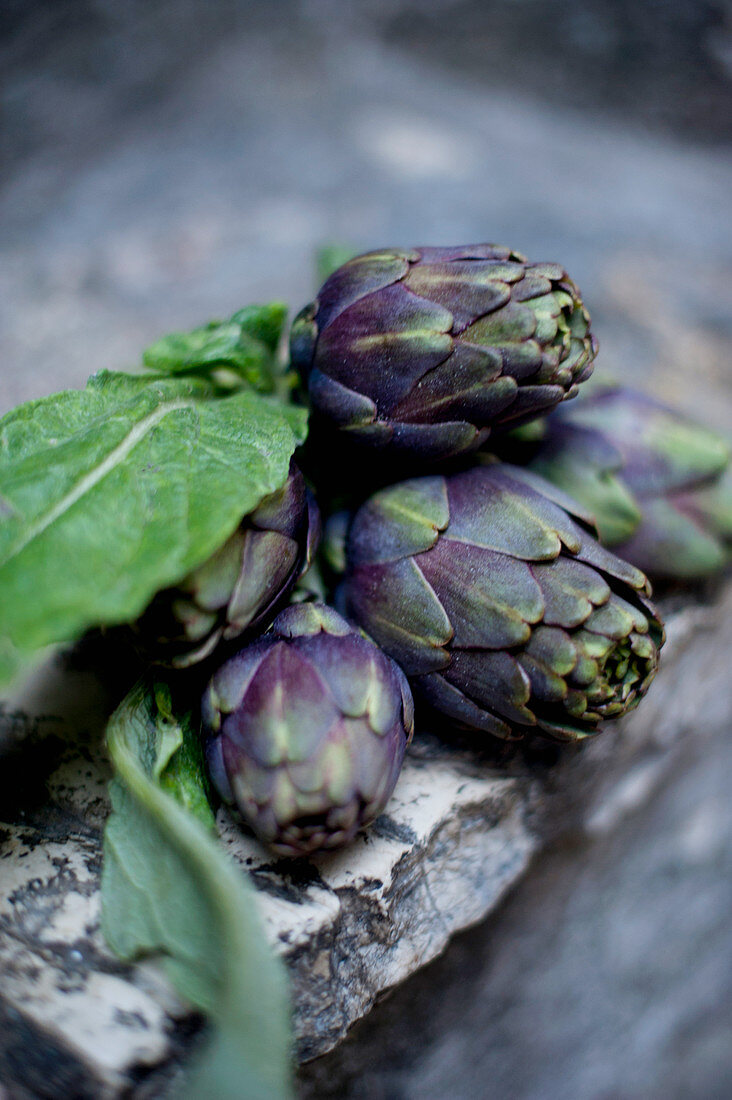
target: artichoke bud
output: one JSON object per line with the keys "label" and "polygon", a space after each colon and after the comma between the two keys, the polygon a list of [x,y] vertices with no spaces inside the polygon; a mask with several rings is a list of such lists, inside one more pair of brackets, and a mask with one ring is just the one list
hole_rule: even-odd
{"label": "artichoke bud", "polygon": [[209,734],[208,755],[211,778],[225,801],[232,801],[261,840],[282,856],[300,856],[344,846],[383,810],[395,786],[413,727],[412,695],[402,671],[384,653],[333,610],[321,604],[302,604],[289,607],[276,618],[271,631],[229,659],[214,675],[203,698],[204,727]]}
{"label": "artichoke bud", "polygon": [[315,302],[305,308],[292,324],[291,359],[307,383],[314,411],[346,438],[419,460],[440,460],[475,449],[486,439],[492,427],[512,426],[535,417],[576,393],[578,384],[590,376],[596,349],[588,315],[575,284],[558,264],[530,262],[519,253],[503,247],[486,244],[453,248],[391,249],[359,256],[338,268],[323,285]]}
{"label": "artichoke bud", "polygon": [[544,437],[528,466],[569,493],[594,514],[601,542],[656,579],[696,580],[715,573],[729,563],[732,550],[732,483],[729,446],[719,435],[638,391],[623,387],[603,387],[570,406],[555,411],[546,419]]}
{"label": "artichoke bud", "polygon": [[158,594],[134,627],[138,641],[158,661],[177,668],[187,667],[209,656],[221,642],[227,642],[269,624],[298,580],[307,569],[316,551],[320,533],[320,522],[318,508],[297,466],[291,462],[288,478],[280,489],[264,498],[256,508],[244,518],[230,537],[205,563],[172,588]]}
{"label": "artichoke bud", "polygon": [[464,726],[511,739],[533,732],[564,740],[579,740],[597,732],[602,720],[620,716],[635,707],[653,681],[664,636],[662,623],[648,599],[650,588],[644,573],[605,550],[592,536],[591,516],[561,491],[531,472],[495,462],[449,476],[422,477],[397,484],[374,495],[357,513],[350,530],[344,597],[348,613],[403,667],[418,697]]}

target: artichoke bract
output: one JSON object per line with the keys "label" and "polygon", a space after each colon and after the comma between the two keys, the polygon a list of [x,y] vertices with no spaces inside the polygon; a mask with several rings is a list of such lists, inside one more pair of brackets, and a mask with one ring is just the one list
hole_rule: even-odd
{"label": "artichoke bract", "polygon": [[590,376],[596,349],[588,315],[575,285],[559,264],[530,262],[519,253],[498,245],[482,244],[451,248],[392,249],[364,254],[343,265],[324,283],[315,302],[304,308],[295,320],[291,334],[291,359],[306,382],[314,411],[352,440],[423,460],[444,459],[478,447],[492,427],[518,423],[542,413],[576,392],[578,384]]}
{"label": "artichoke bract", "polygon": [[135,625],[137,641],[161,663],[180,668],[189,666],[209,656],[217,646],[270,623],[294,585],[308,567],[317,548],[320,534],[320,518],[316,503],[296,465],[291,463],[288,478],[281,489],[265,497],[253,511],[245,516],[236,530],[218,551],[176,586],[159,593]]}
{"label": "artichoke bract", "polygon": [[209,734],[208,757],[212,779],[225,801],[233,802],[260,839],[281,855],[298,856],[344,846],[382,811],[394,789],[413,728],[413,703],[408,683],[399,667],[332,609],[319,604],[299,604],[280,612],[270,632],[227,661],[211,680],[203,701],[204,727]]}
{"label": "artichoke bract", "polygon": [[578,740],[595,733],[603,719],[621,716],[637,704],[655,675],[664,629],[648,598],[649,586],[644,574],[600,546],[590,533],[592,523],[579,505],[534,474],[506,465],[480,465],[451,476],[430,476],[402,482],[374,495],[357,513],[350,529],[344,596],[349,614],[403,667],[417,695],[464,726],[510,739],[534,731],[561,740]]}
{"label": "artichoke bract", "polygon": [[528,466],[568,492],[594,514],[601,542],[656,579],[698,580],[722,569],[732,559],[732,481],[729,445],[720,436],[652,398],[630,388],[615,386],[599,389],[565,409],[559,409],[547,418],[540,446]]}

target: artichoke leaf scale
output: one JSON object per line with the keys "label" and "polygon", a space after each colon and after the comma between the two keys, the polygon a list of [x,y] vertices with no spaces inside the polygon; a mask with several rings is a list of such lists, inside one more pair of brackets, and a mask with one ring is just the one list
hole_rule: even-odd
{"label": "artichoke leaf scale", "polygon": [[595,724],[589,726],[585,724],[581,726],[572,724],[571,717],[557,715],[554,720],[548,716],[542,716],[538,723],[539,727],[552,738],[559,741],[574,742],[580,742],[596,735],[599,731],[600,716],[587,711],[581,716],[585,722],[594,722]]}
{"label": "artichoke leaf scale", "polygon": [[532,309],[526,304],[512,300],[492,313],[481,316],[462,333],[463,337],[474,344],[498,347],[505,344],[518,344],[534,337],[536,329],[536,317]]}
{"label": "artichoke leaf scale", "polygon": [[573,285],[568,279],[564,270],[559,264],[552,262],[535,262],[527,265],[530,272],[535,275],[543,276],[552,281],[552,283],[557,283],[561,286],[565,287],[570,286],[575,289]]}
{"label": "artichoke leaf scale", "polygon": [[595,608],[604,604],[611,598],[611,589],[602,576],[574,558],[562,555],[552,562],[531,564],[532,572],[542,591],[546,607],[544,621],[550,626],[574,628],[587,621]]}
{"label": "artichoke leaf scale", "polygon": [[338,712],[332,697],[312,665],[291,647],[279,642],[263,658],[250,683],[242,703],[229,720],[245,742],[252,758],[263,765],[272,766],[288,761],[296,763],[315,753],[327,729],[337,721]]}
{"label": "artichoke leaf scale", "polygon": [[520,302],[524,302],[528,300],[540,298],[545,295],[550,293],[552,289],[552,281],[545,276],[534,272],[529,269],[525,275],[512,289],[512,295],[513,299]]}
{"label": "artichoke leaf scale", "polygon": [[554,513],[555,518],[564,512],[563,524],[566,524],[566,515],[579,522],[594,531],[594,522],[592,514],[587,510],[565,491],[539,475],[536,471],[524,467],[508,466],[503,463],[503,469],[513,482],[529,488],[535,493],[558,506],[562,513]]}
{"label": "artichoke leaf scale", "polygon": [[553,560],[560,554],[561,542],[555,530],[540,519],[521,497],[500,487],[486,486],[478,494],[474,490],[473,470],[467,475],[458,475],[452,479],[449,487],[450,519],[447,536],[453,543],[465,543],[507,555],[522,561]]}
{"label": "artichoke leaf scale", "polygon": [[640,634],[634,632],[630,638],[630,644],[633,652],[641,661],[648,661],[653,657],[654,649],[654,645],[652,640],[648,634]]}
{"label": "artichoke leaf scale", "polygon": [[499,357],[505,375],[514,379],[519,386],[536,381],[543,362],[543,350],[537,341],[532,338],[517,343],[496,345],[493,349],[494,353]]}
{"label": "artichoke leaf scale", "polygon": [[457,543],[444,536],[431,550],[418,556],[416,563],[432,590],[440,592],[440,600],[453,631],[452,647],[458,649],[480,646],[492,649],[515,646],[528,641],[531,631],[530,624],[539,622],[544,612],[542,594],[525,562],[464,543]]}
{"label": "artichoke leaf scale", "polygon": [[427,424],[393,422],[392,429],[393,448],[395,452],[404,452],[408,457],[418,452],[425,461],[438,460],[448,455],[475,450],[488,436],[490,428],[478,429],[467,421],[448,421],[443,423]]}
{"label": "artichoke leaf scale", "polygon": [[516,399],[506,412],[503,421],[508,423],[526,418],[532,418],[542,411],[551,409],[568,396],[563,387],[557,384],[544,383],[539,385],[520,385],[517,391]]}
{"label": "artichoke leaf scale", "polygon": [[256,620],[287,588],[288,576],[294,581],[297,562],[301,549],[295,540],[274,531],[247,530],[243,539],[241,568],[232,592],[227,611],[229,624],[224,634],[235,637]]}
{"label": "artichoke leaf scale", "polygon": [[514,380],[506,375],[491,382],[480,376],[473,378],[455,375],[451,357],[420,380],[406,399],[393,410],[394,415],[404,420],[431,423],[449,422],[451,415],[455,414],[478,420],[489,419],[508,408],[515,399],[518,388]]}
{"label": "artichoke leaf scale", "polygon": [[446,527],[449,519],[449,511],[444,478],[430,477],[406,481],[375,494],[362,508],[352,525],[349,541],[349,559],[355,564],[372,564],[398,560],[428,549],[435,543],[439,531]]}
{"label": "artichoke leaf scale", "polygon": [[325,374],[316,368],[311,372],[309,380],[309,393],[315,408],[322,414],[330,418],[337,426],[346,428],[362,425],[371,425],[377,416],[377,407],[373,400],[353,390]]}
{"label": "artichoke leaf scale", "polygon": [[412,268],[405,280],[406,285],[415,293],[421,297],[437,303],[450,311],[453,319],[452,334],[459,335],[478,318],[505,305],[511,299],[511,289],[509,285],[496,279],[487,266],[475,261],[456,261],[448,264],[422,264]]}
{"label": "artichoke leaf scale", "polygon": [[212,555],[210,559],[190,575],[181,585],[181,589],[193,593],[197,605],[206,611],[219,611],[227,606],[241,570],[244,534],[238,528],[221,548]]}
{"label": "artichoke leaf scale", "polygon": [[567,713],[573,717],[578,718],[583,716],[587,711],[588,705],[586,695],[574,688],[568,688],[563,704]]}
{"label": "artichoke leaf scale", "polygon": [[534,660],[549,667],[558,675],[565,677],[575,668],[578,659],[577,650],[570,634],[560,628],[544,625],[540,625],[534,628],[531,638],[526,647],[526,653]]}
{"label": "artichoke leaf scale", "polygon": [[493,350],[465,343],[456,343],[448,357],[423,375],[404,399],[394,406],[390,413],[397,419],[438,422],[450,419],[452,413],[459,419],[474,418],[477,423],[488,422],[510,405],[516,394],[517,382],[509,376],[501,376],[502,362],[500,355]]}
{"label": "artichoke leaf scale", "polygon": [[524,651],[518,658],[519,663],[531,682],[532,699],[537,698],[543,703],[550,702],[560,702],[568,695],[566,680],[548,665],[537,660]]}
{"label": "artichoke leaf scale", "polygon": [[530,299],[529,304],[535,315],[535,325],[534,338],[541,346],[557,344],[563,349],[567,347],[569,341],[568,326],[562,315],[562,309],[555,295],[550,293],[539,298]]}
{"label": "artichoke leaf scale", "polygon": [[314,637],[295,638],[292,647],[304,651],[318,670],[338,709],[349,719],[367,718],[376,736],[387,733],[399,702],[398,689],[386,660],[379,660],[366,640],[356,634],[338,635],[322,633]]}
{"label": "artichoke leaf scale", "polygon": [[403,255],[387,254],[369,254],[352,260],[345,264],[330,276],[319,292],[316,307],[317,325],[323,328],[331,323],[350,306],[365,295],[376,292],[402,279],[409,269],[408,260]]}
{"label": "artichoke leaf scale", "polygon": [[241,704],[252,678],[258,669],[263,654],[266,650],[266,644],[260,639],[239,652],[234,658],[224,664],[211,685],[203,703],[204,720],[212,727],[219,722],[221,714],[236,710]]}
{"label": "artichoke leaf scale", "polygon": [[586,688],[596,683],[600,672],[600,662],[587,654],[580,651],[577,663],[570,676],[570,682],[575,686]]}
{"label": "artichoke leaf scale", "polygon": [[359,639],[354,635],[320,634],[304,634],[292,639],[292,649],[307,657],[320,674],[325,689],[330,693],[338,709],[347,717],[360,717],[367,713],[369,696],[375,676],[375,669],[368,653],[364,664],[364,650],[358,645]]}
{"label": "artichoke leaf scale", "polygon": [[514,740],[519,737],[508,723],[497,715],[475,703],[457,687],[447,681],[443,672],[432,674],[415,679],[414,686],[426,702],[466,728],[478,729],[505,740]]}
{"label": "artichoke leaf scale", "polygon": [[396,687],[393,683],[393,677],[387,677],[385,670],[377,671],[375,659],[372,659],[364,715],[375,735],[379,738],[389,732],[398,701]]}
{"label": "artichoke leaf scale", "polygon": [[356,567],[361,593],[353,602],[353,611],[369,634],[401,665],[407,675],[412,676],[444,668],[450,661],[443,647],[452,639],[453,630],[444,608],[413,559],[407,558],[392,564]]}
{"label": "artichoke leaf scale", "polygon": [[384,755],[380,737],[375,734],[367,718],[359,719],[344,719],[345,738],[348,749],[348,772],[351,788],[345,790],[345,797],[340,797],[342,802],[353,799],[354,788],[358,788],[371,792],[378,800],[383,781],[390,782],[390,770],[384,767]]}
{"label": "artichoke leaf scale", "polygon": [[379,408],[388,408],[404,397],[424,373],[441,362],[449,355],[453,345],[450,333],[452,318],[450,312],[413,294],[400,282],[374,294],[364,296],[346,309],[329,325],[321,330],[315,351],[314,366],[326,376],[373,400]]}
{"label": "artichoke leaf scale", "polygon": [[678,509],[673,499],[660,497],[641,501],[642,518],[632,535],[615,548],[619,554],[625,555],[650,573],[663,576],[670,562],[677,577],[692,579],[712,575],[724,567],[730,559],[729,549],[709,528],[705,528]]}
{"label": "artichoke leaf scale", "polygon": [[583,629],[577,631],[572,635],[579,652],[596,661],[603,661],[611,651],[614,645],[614,641],[602,632],[593,633]]}
{"label": "artichoke leaf scale", "polygon": [[471,701],[487,708],[506,720],[520,726],[535,726],[535,717],[529,706],[531,695],[531,681],[526,672],[512,655],[504,651],[458,650],[453,653],[452,665],[443,674],[445,680],[462,691]]}

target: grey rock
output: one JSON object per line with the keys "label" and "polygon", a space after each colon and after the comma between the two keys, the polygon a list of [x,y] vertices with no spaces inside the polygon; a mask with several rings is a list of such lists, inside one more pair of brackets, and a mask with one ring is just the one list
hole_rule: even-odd
{"label": "grey rock", "polygon": [[696,662],[684,666],[697,715],[657,773],[658,755],[651,753],[618,782],[598,791],[584,814],[585,828],[567,828],[537,857],[519,883],[484,923],[454,938],[444,954],[378,1004],[333,1052],[300,1068],[299,1083],[302,1100],[506,1100],[565,1100],[566,1096],[631,1100],[722,1100],[732,1094],[732,808],[729,796],[732,750],[729,697],[704,667],[724,660],[713,644],[695,637]]}
{"label": "grey rock", "polygon": [[[730,586],[716,602],[671,611],[666,661],[641,709],[584,748],[522,750],[507,758],[484,744],[446,744],[427,734],[419,735],[385,814],[346,851],[304,863],[274,860],[222,810],[218,820],[222,841],[255,883],[269,939],[290,967],[300,1058],[306,1061],[331,1049],[383,993],[441,954],[453,934],[483,919],[522,875],[534,855],[560,835],[606,835],[653,791],[698,723],[698,696],[689,683],[704,693],[709,721],[729,724],[732,702],[726,689],[728,645],[732,639],[732,590]],[[57,677],[76,707],[66,714],[59,695],[55,739],[61,747],[47,785],[47,799],[0,826],[3,895],[0,904],[0,1009],[5,1025],[0,1034],[0,1069],[5,1078],[48,1095],[61,1095],[71,1081],[76,1095],[119,1096],[132,1086],[154,1090],[183,1056],[196,1022],[152,965],[123,966],[111,956],[99,932],[99,876],[108,766],[93,734],[103,696],[98,688],[89,711],[79,707],[84,673]],[[32,1053],[18,1065],[19,1043]],[[32,709],[32,687],[21,705]]]}

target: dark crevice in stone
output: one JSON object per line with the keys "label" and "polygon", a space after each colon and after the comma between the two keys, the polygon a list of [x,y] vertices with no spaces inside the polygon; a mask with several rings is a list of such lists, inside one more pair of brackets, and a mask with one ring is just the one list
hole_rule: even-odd
{"label": "dark crevice in stone", "polygon": [[58,1100],[60,1096],[83,1100],[96,1100],[100,1092],[100,1082],[89,1069],[48,1035],[32,1025],[16,1009],[6,1006],[0,1000],[0,1080],[10,1088],[16,1085],[40,1100]]}

